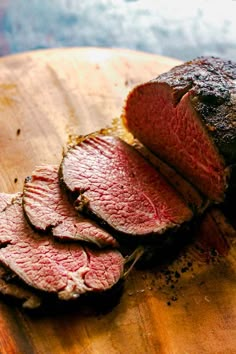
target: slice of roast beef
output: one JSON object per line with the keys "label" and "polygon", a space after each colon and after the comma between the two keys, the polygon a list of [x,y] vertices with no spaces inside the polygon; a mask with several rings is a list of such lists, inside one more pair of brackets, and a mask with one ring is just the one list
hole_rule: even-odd
{"label": "slice of roast beef", "polygon": [[236,162],[236,64],[229,61],[222,60],[218,58],[202,57],[176,67],[153,80],[136,87],[128,96],[124,112],[124,120],[127,127],[140,141],[167,162],[174,167],[210,199],[218,203],[224,200],[227,185],[229,170],[227,166]]}
{"label": "slice of roast beef", "polygon": [[[0,194],[0,204],[1,208],[0,212],[0,262],[6,267],[8,267],[23,280],[27,284],[39,290],[57,294],[60,299],[68,300],[75,298],[84,293],[89,292],[99,292],[104,291],[112,287],[122,277],[124,260],[121,254],[115,250],[95,250],[83,247],[76,243],[58,243],[51,238],[46,236],[42,237],[33,231],[25,219],[22,206],[22,199],[21,195],[13,196]],[[9,241],[6,244],[6,235]],[[5,241],[1,244],[2,238]]]}
{"label": "slice of roast beef", "polygon": [[22,306],[25,308],[32,309],[38,308],[41,304],[41,300],[39,296],[35,294],[34,293],[32,289],[25,284],[21,283],[16,279],[16,275],[9,270],[0,265],[0,293],[6,296],[12,297],[17,299],[22,302]]}
{"label": "slice of roast beef", "polygon": [[94,243],[100,247],[108,246],[117,247],[118,244],[114,237],[100,227],[93,221],[78,214],[73,206],[69,201],[66,194],[59,185],[58,166],[50,165],[36,167],[31,176],[25,180],[23,196],[23,207],[28,219],[33,226],[37,229],[45,231],[51,229],[53,236],[64,239],[80,240]]}
{"label": "slice of roast beef", "polygon": [[[186,203],[197,213],[202,213],[206,209],[209,204],[208,199],[193,186],[188,180],[178,173],[175,169],[165,162],[152,152],[137,139],[135,139],[131,133],[127,129],[121,119],[113,119],[111,128],[102,130],[103,135],[105,134],[109,135],[113,135],[120,138],[132,146],[142,154],[146,160],[150,161],[150,162],[167,180],[182,196]],[[74,141],[74,145],[78,142]]]}
{"label": "slice of roast beef", "polygon": [[134,140],[132,145],[148,160],[152,163],[155,167],[167,180],[182,196],[185,201],[191,208],[191,209],[196,211],[196,213],[202,213],[207,207],[209,203],[206,197],[205,197],[188,181],[174,169],[167,164],[156,155],[154,154],[145,146],[135,139]]}
{"label": "slice of roast beef", "polygon": [[183,223],[190,220],[193,215],[191,210],[187,206],[180,195],[173,189],[153,166],[149,163],[133,148],[120,139],[112,136],[94,135],[86,138],[73,147],[69,149],[63,159],[61,166],[61,172],[63,180],[67,187],[73,192],[78,192],[77,203],[79,207],[92,214],[123,235],[138,236],[159,235],[172,228],[176,228]]}

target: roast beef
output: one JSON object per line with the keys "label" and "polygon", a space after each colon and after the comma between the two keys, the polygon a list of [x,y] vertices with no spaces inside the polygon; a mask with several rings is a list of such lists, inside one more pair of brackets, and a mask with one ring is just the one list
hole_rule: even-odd
{"label": "roast beef", "polygon": [[161,235],[168,229],[175,228],[192,218],[193,214],[181,197],[166,181],[156,169],[149,163],[132,147],[120,139],[112,136],[95,135],[87,137],[76,145],[68,150],[63,159],[61,166],[61,174],[64,182],[71,191],[78,193],[77,203],[79,208],[92,214],[126,237],[126,235],[135,236]]}
{"label": "roast beef", "polygon": [[23,204],[24,210],[31,224],[37,229],[45,231],[51,229],[53,235],[59,238],[85,241],[94,243],[100,247],[109,246],[118,246],[117,241],[107,232],[100,227],[94,222],[78,214],[59,184],[58,171],[58,166],[50,165],[38,166],[33,172],[31,177],[25,180],[23,196]]}
{"label": "roast beef", "polygon": [[76,243],[58,243],[51,238],[46,236],[42,237],[33,231],[25,219],[22,206],[22,198],[20,194],[12,196],[4,194],[0,194],[0,204],[1,208],[0,213],[0,262],[6,267],[8,267],[23,280],[27,284],[39,290],[57,294],[60,299],[68,300],[77,297],[81,294],[88,292],[100,292],[111,288],[122,277],[124,260],[121,254],[115,250],[95,250],[83,247]]}
{"label": "roast beef", "polygon": [[151,81],[140,85],[133,89],[127,99],[124,111],[124,120],[127,127],[140,141],[168,163],[173,166],[211,200],[215,202],[223,202],[228,183],[229,170],[228,166],[236,162],[236,64],[222,59],[210,57],[201,57],[174,68]]}
{"label": "roast beef", "polygon": [[206,197],[205,197],[188,181],[173,168],[162,160],[156,155],[154,154],[148,149],[138,141],[135,138],[132,143],[132,144],[149,162],[155,166],[155,167],[167,180],[182,196],[185,201],[196,213],[201,214],[207,207],[209,203]]}

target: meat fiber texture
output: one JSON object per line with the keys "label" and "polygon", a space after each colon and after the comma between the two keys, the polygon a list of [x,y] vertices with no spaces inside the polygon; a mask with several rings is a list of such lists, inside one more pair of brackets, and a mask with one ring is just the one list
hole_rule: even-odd
{"label": "meat fiber texture", "polygon": [[[209,204],[208,199],[204,196],[185,178],[181,175],[172,167],[161,159],[155,154],[153,153],[130,133],[125,126],[122,119],[114,119],[112,123],[112,127],[108,129],[102,130],[103,134],[112,135],[120,138],[136,149],[139,153],[157,169],[161,175],[163,175],[170,185],[180,193],[184,200],[187,204],[194,212],[196,214],[202,213],[206,209]],[[74,144],[77,142],[75,140]]]}
{"label": "meat fiber texture", "polygon": [[108,136],[97,135],[87,137],[69,150],[64,157],[61,166],[61,172],[62,178],[66,186],[73,192],[78,193],[77,203],[79,207],[92,214],[129,239],[134,236],[146,237],[152,235],[159,236],[166,231],[177,227],[192,218],[192,212],[185,203],[182,198],[166,181],[154,167],[149,163],[133,148],[120,139],[113,136]]}
{"label": "meat fiber texture", "polygon": [[121,254],[115,250],[94,250],[86,248],[74,243],[64,244],[58,243],[48,236],[42,237],[32,230],[24,217],[22,206],[22,197],[20,194],[16,195],[7,195],[2,193],[0,196],[0,262],[6,267],[8,267],[30,286],[40,290],[52,293],[56,293],[60,299],[67,300],[75,298],[84,293],[89,292],[97,292],[104,291],[112,287],[122,277],[123,271],[124,260]]}
{"label": "meat fiber texture", "polygon": [[194,188],[192,184],[184,178],[171,167],[156,155],[155,155],[143,145],[138,141],[135,138],[133,143],[138,151],[153,165],[182,196],[184,200],[191,209],[197,214],[201,214],[208,206],[208,200],[195,188]]}
{"label": "meat fiber texture", "polygon": [[236,64],[232,62],[210,57],[201,57],[176,67],[153,80],[135,87],[128,96],[124,111],[124,120],[128,130],[147,147],[182,174],[196,187],[213,202],[223,202],[229,181],[230,170],[229,165],[236,164]]}
{"label": "meat fiber texture", "polygon": [[33,172],[31,177],[26,179],[24,186],[23,199],[23,207],[28,219],[33,226],[37,229],[45,231],[50,229],[53,235],[58,238],[84,241],[93,243],[100,247],[110,246],[111,247],[117,247],[118,244],[114,237],[100,227],[93,221],[78,214],[65,193],[60,186],[58,174],[58,166],[52,165],[46,165],[44,166],[38,166]]}

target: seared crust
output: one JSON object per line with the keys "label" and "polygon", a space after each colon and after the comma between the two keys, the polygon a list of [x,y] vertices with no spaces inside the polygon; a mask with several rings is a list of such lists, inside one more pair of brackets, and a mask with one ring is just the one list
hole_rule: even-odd
{"label": "seared crust", "polygon": [[236,162],[236,63],[218,58],[212,57],[201,57],[175,67],[168,72],[161,75],[151,82],[167,83],[173,90],[173,97],[176,105],[186,92],[191,92],[191,102],[193,106],[198,113],[220,153],[224,158],[227,166]]}

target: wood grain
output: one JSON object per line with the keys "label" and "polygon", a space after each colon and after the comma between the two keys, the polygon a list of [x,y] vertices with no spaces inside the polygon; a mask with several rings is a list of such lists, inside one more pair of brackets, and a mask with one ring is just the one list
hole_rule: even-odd
{"label": "wood grain", "polygon": [[[106,353],[153,354],[227,354],[236,353],[236,247],[233,239],[227,257],[217,257],[208,264],[196,256],[191,248],[184,253],[163,271],[159,269],[134,271],[126,281],[125,290],[119,304],[110,313],[102,315],[85,315],[78,307],[67,313],[50,314],[36,317],[26,313],[17,306],[0,299],[0,353],[33,354],[65,353],[102,354]],[[0,192],[14,192],[22,189],[24,178],[31,173],[36,164],[59,162],[69,134],[85,134],[111,124],[112,119],[120,116],[126,95],[134,85],[150,79],[178,64],[178,60],[126,50],[87,48],[73,48],[42,51],[0,58]],[[188,271],[181,272],[186,265]]]}

